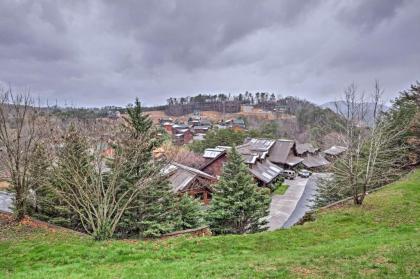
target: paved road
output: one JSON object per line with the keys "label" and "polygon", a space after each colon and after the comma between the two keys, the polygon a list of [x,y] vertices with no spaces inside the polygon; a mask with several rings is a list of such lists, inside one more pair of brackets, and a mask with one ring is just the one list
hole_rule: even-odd
{"label": "paved road", "polygon": [[293,180],[285,180],[285,184],[289,185],[289,187],[284,195],[275,195],[272,197],[272,201],[270,205],[270,213],[268,217],[269,225],[268,224],[269,230],[273,230],[290,227],[297,223],[304,215],[307,211],[311,210],[313,204],[312,199],[316,193],[318,179],[321,178],[327,177],[331,174],[325,173],[315,173],[308,179],[298,177]]}
{"label": "paved road", "polygon": [[327,177],[331,174],[325,173],[314,173],[308,180],[304,191],[298,203],[297,204],[295,209],[283,226],[285,228],[291,227],[295,224],[304,216],[307,211],[311,210],[313,203],[312,199],[316,193],[318,179]]}
{"label": "paved road", "polygon": [[12,204],[12,198],[10,194],[6,192],[1,192],[0,190],[0,210],[8,212],[12,212],[12,210],[10,208]]}
{"label": "paved road", "polygon": [[268,223],[269,230],[275,230],[283,227],[294,211],[305,190],[308,179],[306,178],[297,177],[293,180],[285,180],[285,184],[290,185],[284,195],[272,195],[272,201],[270,205],[270,213],[268,217],[269,225]]}

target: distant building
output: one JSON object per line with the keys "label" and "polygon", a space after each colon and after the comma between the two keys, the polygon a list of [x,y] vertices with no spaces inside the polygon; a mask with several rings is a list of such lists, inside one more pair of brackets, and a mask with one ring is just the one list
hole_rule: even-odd
{"label": "distant building", "polygon": [[219,177],[221,175],[223,168],[224,165],[227,160],[227,148],[219,148],[215,147],[217,148],[210,148],[206,149],[202,157],[206,159],[204,163],[200,168],[202,171],[214,176]]}
{"label": "distant building", "polygon": [[167,117],[159,119],[159,123],[162,127],[164,124],[170,123],[173,123],[173,119],[169,117]]}
{"label": "distant building", "polygon": [[193,127],[198,126],[200,126],[200,120],[199,120],[191,119],[193,120],[189,120],[189,124]]}
{"label": "distant building", "polygon": [[223,126],[227,127],[236,131],[242,131],[246,129],[246,125],[244,120],[241,118],[238,118],[234,119],[230,119],[220,123],[219,126]]}
{"label": "distant building", "polygon": [[319,150],[319,148],[315,148],[311,143],[303,143],[303,144],[296,142],[296,151],[297,155],[301,156],[309,154],[314,154],[318,152]]}
{"label": "distant building", "polygon": [[166,122],[162,124],[162,126],[168,134],[172,135],[173,133],[173,124],[169,122]]}
{"label": "distant building", "polygon": [[[270,162],[267,158],[268,153],[275,142],[274,140],[262,139],[248,139],[244,144],[237,147],[238,152],[240,153],[244,161],[244,163],[248,165],[250,173],[259,185],[264,186],[273,182],[282,174],[283,170],[282,168]],[[230,147],[217,146],[219,147],[206,149],[203,156],[206,160],[205,164],[200,169],[217,177],[221,175],[224,165],[227,160],[227,151]]]}
{"label": "distant building", "polygon": [[331,163],[327,160],[320,154],[312,155],[314,154],[308,154],[304,159],[302,162],[302,163],[306,168],[314,170],[321,170],[330,164]]}
{"label": "distant building", "polygon": [[329,165],[331,163],[320,154],[318,154],[319,149],[314,147],[312,144],[308,143],[301,144],[294,141],[288,140],[277,140],[270,155],[270,161],[286,168],[294,168],[300,165],[313,170],[319,170]]}
{"label": "distant building", "polygon": [[210,129],[212,126],[212,124],[210,120],[206,119],[201,119],[200,122],[200,126],[208,126]]}
{"label": "distant building", "polygon": [[205,134],[201,133],[198,133],[193,136],[193,141],[203,141],[205,138]]}
{"label": "distant building", "polygon": [[193,134],[189,126],[184,124],[175,124],[173,125],[172,126],[172,139],[174,144],[177,145],[182,145],[190,143],[193,139]]}
{"label": "distant building", "polygon": [[120,111],[108,111],[108,118],[111,119],[117,119],[121,118],[121,115]]}
{"label": "distant building", "polygon": [[[308,143],[302,144],[297,144],[294,140],[279,139],[275,140],[271,139],[247,138],[242,145],[237,146],[237,150],[242,156],[244,163],[248,165],[250,173],[254,176],[259,185],[264,186],[275,182],[278,177],[283,174],[284,169],[292,169],[304,167],[313,170],[321,170],[328,166],[330,163],[323,155],[319,153],[319,149]],[[224,165],[227,160],[227,149],[230,147],[218,147],[205,149],[203,156],[206,160],[204,164],[199,169],[217,177],[221,175]]]}
{"label": "distant building", "polygon": [[239,153],[241,154],[244,161],[250,168],[250,172],[256,179],[259,185],[267,185],[273,182],[282,174],[283,170],[282,168],[270,162],[269,155],[276,141],[271,139],[263,139],[249,138],[245,140],[245,143],[237,147]]}
{"label": "distant building", "polygon": [[198,133],[205,134],[209,131],[210,127],[208,126],[195,126],[193,127],[194,133]]}
{"label": "distant building", "polygon": [[303,159],[302,163],[305,168],[308,168],[314,170],[320,170],[330,164],[330,162],[324,158],[321,154],[318,154],[319,150],[320,149],[315,147],[310,143],[296,143],[296,151],[297,155],[303,158]]}
{"label": "distant building", "polygon": [[295,142],[291,140],[287,140],[279,139],[280,140],[276,140],[270,153],[270,161],[281,166],[285,168],[292,168],[296,166],[303,161],[303,158],[298,157],[296,151],[296,146]]}
{"label": "distant building", "polygon": [[348,148],[341,146],[333,146],[326,150],[325,150],[322,152],[325,156],[327,158],[330,160],[334,160],[335,159],[341,155],[348,150],[346,149]]}
{"label": "distant building", "polygon": [[247,113],[252,112],[252,111],[254,107],[251,105],[242,105],[241,108],[242,112],[246,112]]}
{"label": "distant building", "polygon": [[193,139],[193,133],[188,129],[184,129],[186,130],[178,130],[176,134],[173,134],[173,143],[176,145],[180,145],[189,144]]}

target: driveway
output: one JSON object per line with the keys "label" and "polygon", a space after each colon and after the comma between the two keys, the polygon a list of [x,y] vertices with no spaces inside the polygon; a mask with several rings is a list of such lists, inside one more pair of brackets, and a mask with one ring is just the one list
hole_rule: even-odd
{"label": "driveway", "polygon": [[315,196],[318,185],[318,178],[326,178],[332,174],[328,173],[314,173],[307,182],[305,189],[300,199],[297,204],[295,209],[283,226],[285,228],[291,227],[295,224],[304,216],[306,212],[310,211],[313,205],[313,201],[312,200]]}
{"label": "driveway", "polygon": [[12,195],[6,192],[4,192],[0,191],[0,210],[2,211],[11,212],[13,211],[9,208],[12,206]]}
{"label": "driveway", "polygon": [[269,225],[268,223],[269,230],[275,230],[283,227],[295,210],[299,201],[304,193],[308,180],[308,178],[297,177],[293,180],[288,180],[286,179],[284,183],[289,186],[284,195],[272,195],[272,201],[270,205],[270,212],[268,217]]}

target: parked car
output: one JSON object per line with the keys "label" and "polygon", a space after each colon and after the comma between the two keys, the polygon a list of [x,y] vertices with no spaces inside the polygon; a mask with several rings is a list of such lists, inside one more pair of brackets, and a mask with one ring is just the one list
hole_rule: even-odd
{"label": "parked car", "polygon": [[307,178],[312,175],[312,172],[308,171],[310,170],[303,169],[299,171],[298,174],[299,176],[303,178]]}
{"label": "parked car", "polygon": [[283,176],[287,179],[293,180],[296,176],[296,172],[291,170],[284,170],[283,172]]}

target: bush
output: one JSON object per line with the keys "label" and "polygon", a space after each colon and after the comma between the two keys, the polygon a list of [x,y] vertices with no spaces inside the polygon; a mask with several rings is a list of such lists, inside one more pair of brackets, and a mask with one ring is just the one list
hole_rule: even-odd
{"label": "bush", "polygon": [[268,185],[268,188],[272,191],[270,192],[275,192],[280,186],[281,188],[281,186],[284,181],[284,177],[279,177],[279,178],[275,180],[275,181]]}
{"label": "bush", "polygon": [[273,184],[273,188],[272,193],[274,194],[281,195],[285,194],[286,190],[288,189],[288,185],[283,183],[283,180],[282,180]]}

